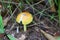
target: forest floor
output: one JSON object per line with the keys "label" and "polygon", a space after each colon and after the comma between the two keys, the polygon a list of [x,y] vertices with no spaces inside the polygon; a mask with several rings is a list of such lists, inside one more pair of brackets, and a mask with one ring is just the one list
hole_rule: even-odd
{"label": "forest floor", "polygon": [[[48,39],[43,32],[43,31],[48,34],[50,34],[47,36],[52,35],[50,36],[55,37],[59,35],[60,35],[60,30],[58,18],[57,7],[55,3],[54,2],[53,0],[52,3],[53,1],[52,5],[51,6],[47,0],[34,0],[36,1],[32,0],[27,1],[23,0],[19,1],[20,0],[13,0],[7,1],[9,0],[2,0],[4,1],[0,0],[0,4],[1,14],[3,18],[4,25],[5,31],[6,34],[4,34],[4,36],[2,35],[0,36],[3,36],[2,39],[3,40],[9,40],[9,38],[5,35],[7,34],[11,34],[12,35],[18,40],[49,40],[49,36]],[[27,30],[28,31],[24,32],[22,23],[20,23],[20,24],[16,22],[16,19],[17,15],[22,11],[26,11],[30,12],[33,16],[33,21],[28,25],[27,26]],[[17,26],[19,30],[18,34],[17,32]],[[42,31],[41,32],[41,30],[42,30]]]}

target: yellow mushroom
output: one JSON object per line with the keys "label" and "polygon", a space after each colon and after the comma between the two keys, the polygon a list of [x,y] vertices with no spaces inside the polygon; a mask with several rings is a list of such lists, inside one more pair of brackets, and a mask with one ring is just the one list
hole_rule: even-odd
{"label": "yellow mushroom", "polygon": [[22,12],[17,15],[17,16],[16,20],[19,24],[22,20],[22,24],[24,25],[24,31],[26,31],[26,25],[30,24],[32,22],[33,18],[32,14],[28,12],[24,11],[26,12]]}

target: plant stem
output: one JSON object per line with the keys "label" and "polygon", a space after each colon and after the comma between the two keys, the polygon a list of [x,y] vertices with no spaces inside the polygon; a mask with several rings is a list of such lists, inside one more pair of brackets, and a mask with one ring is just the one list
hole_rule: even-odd
{"label": "plant stem", "polygon": [[60,25],[60,0],[58,0],[58,10],[59,22],[59,27]]}
{"label": "plant stem", "polygon": [[27,29],[26,25],[25,24],[24,27],[24,33]]}

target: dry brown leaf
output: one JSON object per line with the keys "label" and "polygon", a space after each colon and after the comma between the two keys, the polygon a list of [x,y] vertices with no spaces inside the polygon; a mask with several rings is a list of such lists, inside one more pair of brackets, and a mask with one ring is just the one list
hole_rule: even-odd
{"label": "dry brown leaf", "polygon": [[51,35],[42,30],[40,30],[48,40],[56,40],[55,37],[54,37]]}

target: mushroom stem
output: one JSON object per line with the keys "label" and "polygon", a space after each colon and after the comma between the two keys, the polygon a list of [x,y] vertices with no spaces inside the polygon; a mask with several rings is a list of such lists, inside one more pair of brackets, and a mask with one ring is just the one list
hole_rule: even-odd
{"label": "mushroom stem", "polygon": [[24,25],[24,31],[28,30],[27,29],[26,25]]}
{"label": "mushroom stem", "polygon": [[18,26],[16,31],[17,31],[18,34],[19,32],[19,28]]}

